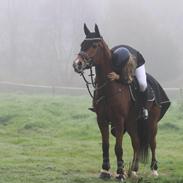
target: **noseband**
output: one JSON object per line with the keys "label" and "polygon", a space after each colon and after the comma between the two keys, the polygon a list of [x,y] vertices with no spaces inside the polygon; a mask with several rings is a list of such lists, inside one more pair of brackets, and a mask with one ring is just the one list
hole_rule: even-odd
{"label": "noseband", "polygon": [[86,52],[82,51],[80,51],[78,55],[83,59],[85,65],[85,69],[87,69],[91,68],[94,64],[93,63],[93,59],[90,57],[89,56]]}

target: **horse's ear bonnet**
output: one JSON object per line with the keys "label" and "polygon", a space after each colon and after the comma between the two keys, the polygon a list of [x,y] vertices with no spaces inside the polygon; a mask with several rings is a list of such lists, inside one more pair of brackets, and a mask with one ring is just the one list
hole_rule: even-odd
{"label": "horse's ear bonnet", "polygon": [[84,31],[86,36],[90,34],[90,31],[84,22]]}
{"label": "horse's ear bonnet", "polygon": [[84,30],[86,37],[86,39],[101,39],[102,38],[99,31],[97,24],[95,24],[95,32],[90,32],[90,31],[84,22]]}
{"label": "horse's ear bonnet", "polygon": [[95,32],[98,37],[101,37],[97,24],[95,24]]}

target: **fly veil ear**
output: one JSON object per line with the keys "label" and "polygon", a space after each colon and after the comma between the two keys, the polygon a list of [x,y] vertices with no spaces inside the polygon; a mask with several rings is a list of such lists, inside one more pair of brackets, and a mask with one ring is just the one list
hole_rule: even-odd
{"label": "fly veil ear", "polygon": [[97,37],[101,37],[98,26],[97,25],[96,23],[95,25],[95,32],[97,36]]}
{"label": "fly veil ear", "polygon": [[90,31],[84,22],[84,31],[86,36],[90,34]]}

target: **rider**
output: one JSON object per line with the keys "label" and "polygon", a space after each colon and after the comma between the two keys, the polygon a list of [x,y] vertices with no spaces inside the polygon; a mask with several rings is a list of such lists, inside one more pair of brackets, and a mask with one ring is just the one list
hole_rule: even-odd
{"label": "rider", "polygon": [[[141,105],[142,109],[141,114],[144,120],[148,118],[148,111],[146,106],[148,97],[147,83],[145,67],[145,61],[143,57],[138,51],[131,47],[124,45],[119,45],[121,46],[114,47],[112,50],[112,56],[113,68],[113,72],[112,72],[108,74],[108,78],[112,81],[117,80],[122,81],[120,80],[124,81],[124,76],[122,73],[122,68],[123,68],[129,63],[135,63],[134,74],[136,77],[139,85],[140,93],[140,100],[142,103]],[[128,83],[132,82],[132,78],[129,78],[127,82]]]}

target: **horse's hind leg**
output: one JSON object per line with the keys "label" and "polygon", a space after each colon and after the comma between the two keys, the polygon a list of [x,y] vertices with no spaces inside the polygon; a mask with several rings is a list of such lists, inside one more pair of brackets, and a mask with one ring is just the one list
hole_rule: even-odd
{"label": "horse's hind leg", "polygon": [[157,129],[157,125],[155,125],[155,126],[152,132],[151,131],[150,142],[150,146],[152,154],[151,166],[150,167],[152,171],[152,175],[154,176],[158,176],[158,172],[157,171],[158,169],[156,157],[156,139]]}
{"label": "horse's hind leg", "polygon": [[112,176],[111,175],[109,171],[110,167],[109,154],[109,124],[108,126],[107,122],[99,122],[98,120],[98,125],[101,133],[102,139],[102,144],[103,158],[102,169],[100,174],[100,178],[104,179],[108,179]]}
{"label": "horse's hind leg", "polygon": [[129,176],[136,178],[137,176],[137,172],[139,168],[139,154],[140,144],[138,136],[136,133],[137,132],[129,132],[129,136],[130,134],[133,150],[133,159],[132,164],[130,168],[130,171],[128,172]]}
{"label": "horse's hind leg", "polygon": [[150,167],[152,171],[152,175],[154,176],[158,176],[158,171],[157,173],[158,167],[156,157],[156,141],[157,127],[157,123],[159,122],[157,122],[159,118],[160,110],[156,107],[155,106],[152,110],[152,115],[151,113],[149,122],[150,128],[150,146],[152,154],[151,166]]}
{"label": "horse's hind leg", "polygon": [[158,168],[157,163],[155,149],[156,151],[156,137],[154,136],[155,137],[150,140],[150,144],[152,155],[151,165],[152,175],[154,176],[158,176],[158,171],[157,173]]}

